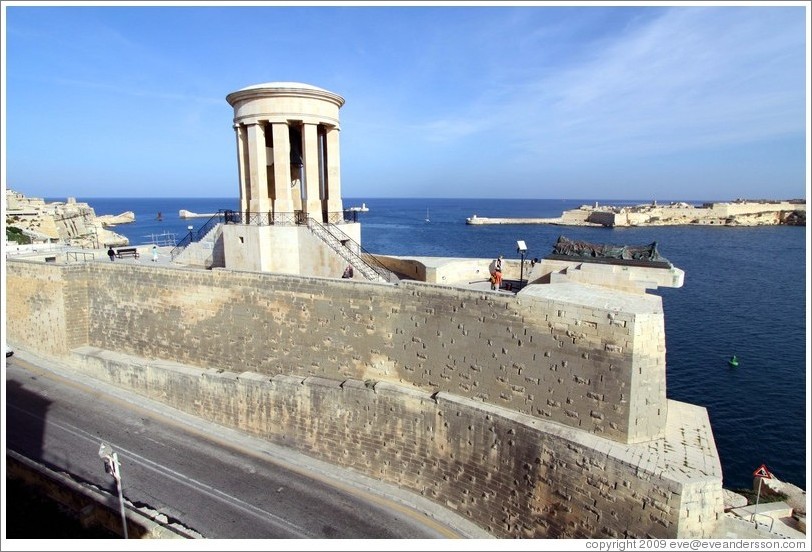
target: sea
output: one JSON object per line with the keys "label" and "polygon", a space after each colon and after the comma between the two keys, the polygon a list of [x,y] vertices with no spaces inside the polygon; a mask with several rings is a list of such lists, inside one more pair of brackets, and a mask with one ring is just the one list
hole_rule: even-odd
{"label": "sea", "polygon": [[[618,245],[646,245],[656,242],[659,253],[686,274],[683,287],[648,291],[662,297],[666,328],[667,397],[707,408],[723,471],[724,486],[729,489],[752,489],[753,473],[763,464],[779,479],[807,489],[809,446],[809,358],[806,344],[808,295],[806,228],[783,226],[758,227],[688,226],[620,228],[571,227],[554,225],[466,225],[466,218],[475,215],[483,217],[550,218],[583,204],[634,205],[651,202],[607,199],[437,199],[357,197],[344,199],[344,209],[364,205],[370,210],[358,214],[363,249],[377,254],[481,258],[520,258],[516,241],[523,240],[527,247],[526,259],[540,258],[550,253],[558,237]],[[206,222],[208,218],[180,219],[179,210],[213,214],[221,209],[239,209],[239,198],[75,198],[92,206],[98,216],[135,212],[135,222],[114,227],[114,231],[127,237],[132,245],[173,243]],[[699,206],[703,202],[675,198],[658,202],[682,201]],[[726,362],[734,355],[740,360],[736,368]],[[49,198],[45,201],[64,201],[64,198]]]}

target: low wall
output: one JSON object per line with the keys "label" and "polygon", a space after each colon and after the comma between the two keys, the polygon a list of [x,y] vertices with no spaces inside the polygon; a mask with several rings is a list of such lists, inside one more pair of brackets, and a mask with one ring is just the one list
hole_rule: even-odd
{"label": "low wall", "polygon": [[[376,255],[376,259],[388,269],[426,283],[450,284],[456,282],[487,281],[490,276],[489,268],[493,260],[489,259],[462,259],[451,261],[445,259],[441,262],[436,262],[436,259],[419,257],[413,258],[404,257],[404,258]],[[521,260],[503,259],[503,279],[518,279],[522,275],[521,268]],[[524,274],[525,278],[530,269],[530,260],[525,260]]]}
{"label": "low wall", "polygon": [[708,420],[703,408],[672,402],[668,436],[657,444],[623,445],[558,424],[445,393],[430,393],[384,382],[338,381],[314,377],[222,372],[130,357],[85,346],[74,351],[74,363],[85,374],[114,384],[218,424],[231,427],[413,491],[463,515],[497,537],[544,538],[668,538],[707,537],[712,534],[723,503],[719,462],[707,462],[707,447],[713,444],[709,425],[685,423],[693,418]]}

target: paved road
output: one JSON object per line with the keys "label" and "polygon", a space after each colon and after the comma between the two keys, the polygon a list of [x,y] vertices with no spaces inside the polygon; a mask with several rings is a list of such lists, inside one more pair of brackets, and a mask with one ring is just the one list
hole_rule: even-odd
{"label": "paved road", "polygon": [[151,402],[129,398],[90,379],[81,380],[46,365],[38,358],[17,356],[10,358],[6,370],[6,447],[58,470],[64,471],[116,493],[112,478],[105,473],[97,451],[102,440],[117,450],[121,466],[124,497],[132,503],[151,507],[208,538],[382,538],[453,538],[483,535],[465,534],[466,524],[443,523],[445,514],[434,516],[410,508],[395,495],[388,497],[356,483],[357,475],[323,468],[320,464],[274,453],[269,444],[205,422],[188,425],[186,416],[170,409],[156,410]]}

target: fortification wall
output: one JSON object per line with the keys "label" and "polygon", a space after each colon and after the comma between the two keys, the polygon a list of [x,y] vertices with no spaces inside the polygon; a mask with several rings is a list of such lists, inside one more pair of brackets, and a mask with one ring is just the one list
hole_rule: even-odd
{"label": "fortification wall", "polygon": [[67,266],[20,260],[9,260],[7,264],[6,291],[6,332],[9,340],[45,354],[59,357],[68,355],[71,349],[89,343],[88,332],[90,313],[88,306],[88,267],[81,265]]}
{"label": "fortification wall", "polygon": [[7,263],[8,331],[10,342],[46,355],[68,356],[82,371],[217,423],[237,428],[419,492],[461,513],[502,537],[709,536],[722,509],[721,471],[705,409],[665,400],[663,316],[659,297],[618,293],[582,285],[529,286],[517,297],[422,284],[396,286],[257,273],[194,270],[109,263],[64,266],[11,260]]}
{"label": "fortification wall", "polygon": [[87,347],[76,350],[77,363],[86,374],[111,382],[213,422],[235,428],[304,453],[414,491],[459,513],[498,537],[525,538],[577,538],[708,537],[713,533],[723,502],[719,461],[708,462],[708,449],[714,445],[709,426],[688,423],[698,416],[708,422],[704,408],[671,402],[668,436],[658,442],[638,445],[623,445],[554,423],[446,393],[433,394],[408,387],[382,382],[373,383],[352,379],[340,381],[314,377],[236,373],[192,368],[159,361],[151,363]]}
{"label": "fortification wall", "polygon": [[[204,271],[110,263],[84,264],[87,280],[87,344],[100,348],[203,367],[216,367],[234,372],[251,371],[266,375],[295,374],[341,380],[349,378],[408,384],[430,392],[443,391],[478,400],[595,433],[620,442],[642,442],[662,436],[665,423],[665,348],[661,299],[657,296],[576,287],[564,298],[525,291],[518,297],[424,284],[392,286],[362,282],[218,270]],[[40,320],[39,302],[30,296],[9,294],[9,302],[30,320]],[[23,275],[9,262],[9,283],[36,290],[37,270],[25,271],[30,284],[15,281]],[[63,352],[79,342],[62,340],[49,349]],[[59,274],[55,266],[45,273]],[[649,405],[641,411],[636,404]]]}
{"label": "fortification wall", "polygon": [[742,215],[780,211],[806,210],[806,205],[802,203],[792,203],[785,201],[772,203],[745,202],[735,203],[713,203],[710,209],[715,216],[726,217],[738,215]]}
{"label": "fortification wall", "polygon": [[672,205],[659,207],[647,206],[642,210],[634,210],[637,208],[625,208],[618,212],[610,210],[597,210],[588,211],[580,209],[565,211],[562,216],[562,224],[577,224],[583,219],[592,224],[599,224],[610,227],[620,226],[698,224],[706,225],[733,224],[755,225],[768,224],[783,224],[786,214],[795,211],[805,211],[806,205],[777,201],[773,203],[746,202],[740,203],[718,203],[706,204],[701,207]]}
{"label": "fortification wall", "polygon": [[601,224],[605,226],[623,225],[627,224],[627,218],[625,214],[621,214],[610,211],[593,211],[587,216],[587,221],[594,224]]}

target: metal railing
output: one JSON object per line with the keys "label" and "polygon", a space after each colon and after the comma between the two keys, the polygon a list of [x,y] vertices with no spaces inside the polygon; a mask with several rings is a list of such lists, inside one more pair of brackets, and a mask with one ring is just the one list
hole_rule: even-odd
{"label": "metal railing", "polygon": [[225,222],[226,210],[220,210],[200,227],[196,230],[193,229],[180,240],[170,253],[170,258],[174,261],[187,246],[193,242],[199,241],[208,234],[208,232],[220,223]]}
{"label": "metal railing", "polygon": [[[223,222],[228,223],[230,222],[240,224],[265,226],[270,225],[295,226],[306,225],[309,215],[302,210],[297,210],[290,212],[254,211],[219,210],[218,215],[222,214]],[[341,223],[345,221],[344,212],[339,211],[337,212],[323,212],[322,216],[331,224]]]}
{"label": "metal railing", "polygon": [[177,241],[174,233],[168,232],[157,234],[151,234],[144,236],[151,240],[147,243],[153,244],[159,246],[173,246],[173,247],[177,245]]}
{"label": "metal railing", "polygon": [[763,522],[759,522],[755,517],[765,517],[770,520],[769,527],[769,532],[773,532],[773,527],[775,522],[774,518],[766,514],[759,514],[754,512],[752,516],[750,521],[753,522],[757,529],[759,524],[766,526],[769,524]]}
{"label": "metal railing", "polygon": [[326,225],[321,223],[301,210],[277,213],[271,211],[263,212],[228,210],[221,209],[198,229],[189,231],[170,252],[170,256],[173,261],[193,242],[197,242],[204,238],[218,224],[229,224],[298,226],[305,225],[326,244],[362,273],[364,277],[371,281],[380,280],[393,283],[399,280],[395,274],[384,266],[374,255],[365,250],[354,240],[334,224],[345,222],[344,212],[324,212],[327,221]]}
{"label": "metal railing", "polygon": [[307,222],[308,228],[326,244],[362,273],[367,280],[373,281],[381,279],[386,282],[393,283],[399,280],[395,274],[384,266],[374,255],[365,250],[347,234],[332,224],[324,225],[309,216]]}
{"label": "metal railing", "polygon": [[88,260],[93,261],[95,257],[94,253],[90,252],[68,251],[66,253],[66,261],[70,262],[71,260],[79,262],[80,261],[79,257],[81,254],[81,262],[87,262]]}

